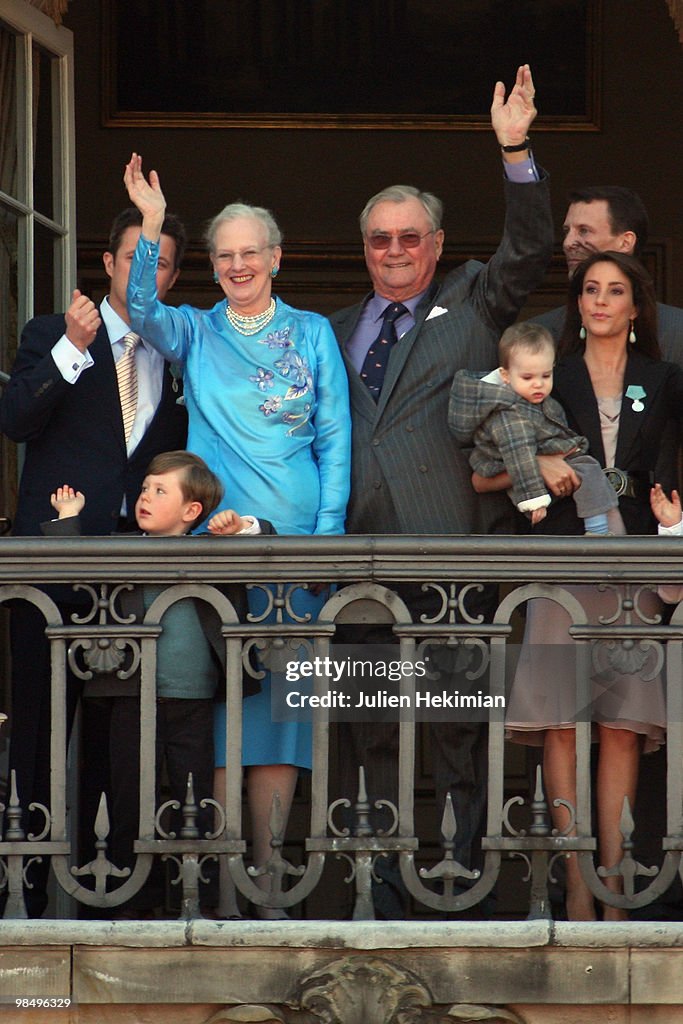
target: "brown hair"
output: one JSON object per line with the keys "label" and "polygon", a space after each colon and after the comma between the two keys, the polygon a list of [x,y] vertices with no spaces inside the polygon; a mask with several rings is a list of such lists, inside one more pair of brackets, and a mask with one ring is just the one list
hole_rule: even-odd
{"label": "brown hair", "polygon": [[179,484],[185,501],[198,501],[202,506],[202,512],[191,524],[190,529],[197,527],[216,509],[223,495],[223,487],[219,479],[199,456],[184,450],[162,452],[154,458],[147,468],[147,475],[161,475],[176,471],[180,472]]}
{"label": "brown hair", "polygon": [[631,230],[636,237],[633,255],[640,257],[648,239],[649,229],[649,218],[641,197],[633,190],[619,186],[590,186],[569,191],[568,198],[569,205],[580,203],[590,204],[597,201],[606,201],[607,211],[611,231],[614,236]]}
{"label": "brown hair", "polygon": [[635,324],[636,341],[628,346],[629,350],[638,351],[656,360],[661,359],[661,352],[658,340],[657,321],[657,305],[652,279],[640,261],[632,255],[610,251],[593,254],[579,265],[569,283],[566,314],[564,330],[558,346],[559,356],[583,351],[585,346],[579,334],[582,324],[578,305],[587,273],[594,265],[602,262],[613,263],[628,279],[631,285],[633,298],[638,314]]}
{"label": "brown hair", "polygon": [[[108,245],[108,250],[115,258],[121,243],[124,232],[131,226],[142,227],[142,213],[135,207],[129,207],[120,212],[114,219],[111,226]],[[178,270],[182,262],[187,243],[187,234],[184,226],[178,217],[172,213],[166,213],[160,233],[170,237],[175,242],[174,270]]]}
{"label": "brown hair", "polygon": [[543,325],[527,322],[520,322],[509,327],[505,330],[499,342],[498,351],[500,365],[505,369],[509,369],[509,363],[513,350],[518,348],[534,354],[548,348],[555,352],[555,342],[549,331]]}

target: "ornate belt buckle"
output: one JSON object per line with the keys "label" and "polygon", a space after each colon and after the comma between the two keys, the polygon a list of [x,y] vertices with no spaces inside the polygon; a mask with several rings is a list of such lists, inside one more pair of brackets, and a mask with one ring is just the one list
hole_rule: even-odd
{"label": "ornate belt buckle", "polygon": [[603,471],[609,482],[613,488],[617,496],[619,497],[625,494],[629,483],[628,475],[622,470],[616,467],[609,467]]}

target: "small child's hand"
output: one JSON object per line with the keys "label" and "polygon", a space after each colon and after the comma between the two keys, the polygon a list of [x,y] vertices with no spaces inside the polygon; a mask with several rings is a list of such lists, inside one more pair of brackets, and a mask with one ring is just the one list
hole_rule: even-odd
{"label": "small child's hand", "polygon": [[547,513],[547,509],[544,507],[539,508],[535,509],[531,512],[531,521],[532,525],[536,525],[542,521],[546,517]]}
{"label": "small child's hand", "polygon": [[65,484],[57,489],[51,496],[51,502],[52,506],[58,513],[60,519],[77,516],[83,510],[85,503],[85,497],[80,491],[76,491],[70,486]]}
{"label": "small child's hand", "polygon": [[244,522],[241,516],[232,509],[218,511],[208,522],[207,528],[210,533],[224,536],[238,534],[244,527]]}
{"label": "small child's hand", "polygon": [[681,500],[677,491],[672,489],[671,501],[667,498],[660,484],[658,483],[652,487],[650,494],[650,502],[653,513],[660,524],[666,527],[671,527],[680,523],[682,518],[682,509]]}

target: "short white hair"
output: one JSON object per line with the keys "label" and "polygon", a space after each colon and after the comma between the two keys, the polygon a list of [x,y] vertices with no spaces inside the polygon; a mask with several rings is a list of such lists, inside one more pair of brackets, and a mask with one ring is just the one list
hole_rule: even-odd
{"label": "short white hair", "polygon": [[272,246],[279,246],[282,241],[283,235],[273,215],[268,209],[240,202],[236,202],[225,206],[208,224],[204,235],[210,252],[215,252],[215,241],[218,230],[223,223],[227,223],[240,218],[252,218],[261,223],[265,229],[267,238],[267,245]]}
{"label": "short white hair", "polygon": [[369,216],[372,210],[378,203],[387,201],[401,204],[411,198],[416,198],[422,205],[429,219],[432,231],[438,231],[441,227],[443,212],[443,203],[432,193],[421,191],[412,186],[404,185],[393,185],[381,191],[369,199],[359,217],[361,233],[365,237]]}

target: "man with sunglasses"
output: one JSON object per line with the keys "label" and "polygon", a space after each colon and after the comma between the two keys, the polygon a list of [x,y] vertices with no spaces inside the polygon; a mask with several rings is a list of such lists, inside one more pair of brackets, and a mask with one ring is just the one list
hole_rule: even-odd
{"label": "man with sunglasses", "polygon": [[[552,253],[553,229],[546,174],[534,164],[527,133],[535,115],[533,79],[528,64],[518,68],[515,84],[506,101],[503,82],[496,83],[491,111],[492,124],[502,151],[505,174],[506,221],[502,241],[487,265],[472,260],[448,274],[440,285],[434,278],[445,240],[441,224],[442,203],[434,196],[407,186],[391,186],[370,199],[360,217],[366,262],[374,291],[362,302],[330,317],[346,361],[349,375],[353,429],[352,485],[347,524],[348,533],[427,534],[464,534],[502,531],[509,513],[498,494],[477,499],[471,487],[469,463],[447,428],[449,390],[456,370],[494,368],[499,334],[514,321],[528,294],[541,282]],[[482,725],[445,722],[431,726],[439,818],[446,792],[452,792],[457,820],[455,858],[468,867],[472,864],[472,842],[480,827],[485,800],[486,748]],[[397,724],[356,723],[348,727],[348,742],[366,768],[370,803],[379,798],[397,799]],[[378,916],[401,917],[404,893],[386,871],[385,884],[373,890]],[[434,589],[424,595],[418,585],[399,589],[417,623],[421,614],[437,615],[442,604]],[[347,627],[342,641],[388,642],[391,629]],[[489,609],[491,594],[481,601],[467,600],[467,612],[475,615]],[[379,858],[377,869],[382,871],[386,858]]]}

